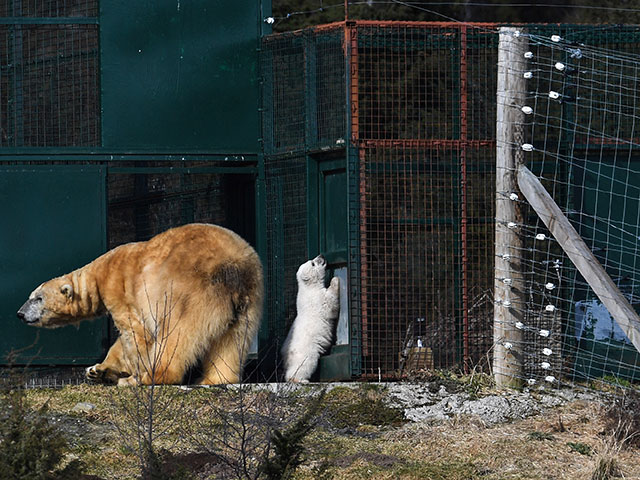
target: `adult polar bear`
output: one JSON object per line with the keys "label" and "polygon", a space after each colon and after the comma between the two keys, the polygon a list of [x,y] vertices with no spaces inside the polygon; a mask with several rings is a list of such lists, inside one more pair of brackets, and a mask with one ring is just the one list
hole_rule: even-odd
{"label": "adult polar bear", "polygon": [[18,312],[18,317],[29,325],[53,328],[109,314],[120,334],[103,362],[87,369],[87,376],[94,379],[118,379],[119,385],[180,383],[189,367],[201,361],[203,370],[202,384],[236,383],[240,380],[243,365],[261,318],[264,292],[262,266],[256,251],[237,234],[219,226],[204,224],[190,224],[168,230],[147,241],[121,245],[73,272],[48,281],[36,288]]}

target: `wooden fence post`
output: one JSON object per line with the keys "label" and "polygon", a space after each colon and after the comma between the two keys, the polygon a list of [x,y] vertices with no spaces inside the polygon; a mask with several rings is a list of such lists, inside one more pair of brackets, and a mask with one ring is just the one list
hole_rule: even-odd
{"label": "wooden fence post", "polygon": [[498,53],[496,149],[496,202],[495,253],[493,373],[497,386],[519,387],[523,384],[522,365],[523,332],[515,326],[517,322],[522,322],[525,305],[524,282],[521,263],[522,241],[519,232],[523,222],[522,212],[513,194],[521,198],[517,185],[516,174],[518,165],[523,161],[522,152],[524,115],[522,109],[526,85],[524,77],[526,62],[524,57],[527,47],[526,38],[517,34],[516,28],[504,27],[500,29]]}

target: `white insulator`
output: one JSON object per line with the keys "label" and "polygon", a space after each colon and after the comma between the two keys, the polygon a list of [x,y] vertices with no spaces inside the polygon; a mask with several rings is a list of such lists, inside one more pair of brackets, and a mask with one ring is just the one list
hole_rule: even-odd
{"label": "white insulator", "polygon": [[543,354],[546,356],[550,356],[553,353],[551,349],[547,348],[544,348],[543,350]]}
{"label": "white insulator", "polygon": [[551,366],[550,363],[546,362],[542,362],[540,365],[542,369],[549,370]]}
{"label": "white insulator", "polygon": [[511,278],[505,278],[502,280],[505,285],[510,286],[512,285],[513,281]]}
{"label": "white insulator", "polygon": [[525,72],[524,72],[523,76],[525,79],[529,79],[533,78],[533,72],[529,71]]}
{"label": "white insulator", "polygon": [[511,255],[507,254],[504,254],[500,255],[501,258],[506,261],[510,261],[511,257]]}
{"label": "white insulator", "polygon": [[503,345],[504,348],[508,350],[511,350],[513,348],[513,344],[509,342],[504,342]]}
{"label": "white insulator", "polygon": [[545,379],[547,382],[552,383],[556,381],[556,379],[555,377],[550,375],[551,376],[546,376]]}
{"label": "white insulator", "polygon": [[532,378],[531,378],[527,380],[528,385],[532,386],[536,384],[536,380]]}
{"label": "white insulator", "polygon": [[555,65],[555,68],[560,71],[564,71],[566,67],[563,63],[559,62],[558,61]]}
{"label": "white insulator", "polygon": [[519,30],[516,30],[513,34],[514,37],[516,38],[520,37],[521,33]]}
{"label": "white insulator", "polygon": [[545,288],[548,290],[552,290],[556,287],[554,283],[550,282],[549,282],[545,284]]}
{"label": "white insulator", "polygon": [[545,234],[541,233],[540,233],[536,235],[535,239],[540,241],[544,241],[547,238]]}
{"label": "white insulator", "polygon": [[506,300],[502,302],[503,306],[508,307],[509,307],[513,304],[508,300]]}
{"label": "white insulator", "polygon": [[515,327],[518,329],[522,329],[524,328],[524,324],[523,323],[518,321],[518,322],[515,323]]}
{"label": "white insulator", "polygon": [[550,91],[548,95],[550,99],[558,99],[560,97],[560,93],[554,91]]}
{"label": "white insulator", "polygon": [[515,193],[511,193],[509,197],[511,201],[517,201],[519,198],[517,194]]}
{"label": "white insulator", "polygon": [[524,53],[524,58],[530,59],[534,57],[534,56],[533,52],[529,51],[528,51]]}
{"label": "white insulator", "polygon": [[534,150],[534,148],[532,144],[526,143],[524,145],[523,143],[521,147],[523,151],[525,151],[530,152]]}
{"label": "white insulator", "polygon": [[556,43],[561,41],[563,39],[558,35],[552,35],[550,40]]}
{"label": "white insulator", "polygon": [[554,312],[556,308],[554,305],[553,305],[550,304],[545,306],[545,311],[548,312]]}
{"label": "white insulator", "polygon": [[275,21],[274,17],[268,17],[264,19],[264,22],[270,25],[272,25]]}
{"label": "white insulator", "polygon": [[529,115],[533,113],[533,111],[532,107],[528,106],[523,106],[521,110],[523,110],[521,111],[527,115]]}
{"label": "white insulator", "polygon": [[543,329],[542,329],[539,331],[539,335],[543,337],[549,337],[550,333],[549,330]]}
{"label": "white insulator", "polygon": [[507,227],[511,229],[515,229],[517,226],[518,225],[514,222],[508,222],[507,225]]}

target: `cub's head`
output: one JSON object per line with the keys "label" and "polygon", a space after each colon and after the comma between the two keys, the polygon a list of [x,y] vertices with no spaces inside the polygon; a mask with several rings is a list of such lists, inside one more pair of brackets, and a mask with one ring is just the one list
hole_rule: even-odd
{"label": "cub's head", "polygon": [[74,322],[74,312],[77,312],[77,308],[74,304],[74,292],[71,282],[67,278],[63,276],[51,280],[42,284],[32,292],[29,298],[17,312],[18,318],[29,325],[41,327],[53,328],[65,325]]}
{"label": "cub's head", "polygon": [[326,260],[322,255],[318,255],[317,257],[302,264],[299,268],[296,276],[299,285],[315,285],[319,284],[324,287],[324,281],[326,266]]}

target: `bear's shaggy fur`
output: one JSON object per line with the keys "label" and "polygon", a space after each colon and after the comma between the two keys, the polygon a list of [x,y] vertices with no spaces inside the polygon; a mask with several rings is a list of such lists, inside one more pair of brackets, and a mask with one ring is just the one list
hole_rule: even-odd
{"label": "bear's shaggy fur", "polygon": [[331,345],[335,320],[339,313],[339,281],[338,277],[333,277],[328,288],[324,288],[324,281],[326,265],[325,259],[321,255],[308,261],[300,266],[297,272],[298,291],[296,300],[297,314],[282,348],[285,370],[285,380],[293,382],[307,382],[316,369],[320,357]]}
{"label": "bear's shaggy fur", "polygon": [[85,266],[63,276],[47,281],[34,290],[17,315],[28,324],[41,327],[53,328],[109,314],[120,334],[103,362],[87,369],[87,377],[96,380],[118,380],[119,384],[179,384],[189,368],[201,361],[203,373],[202,384],[236,383],[241,379],[242,368],[262,315],[263,299],[263,271],[258,255],[250,245],[235,233],[219,226],[203,224],[189,224],[169,230],[147,241],[125,244],[106,253]]}

